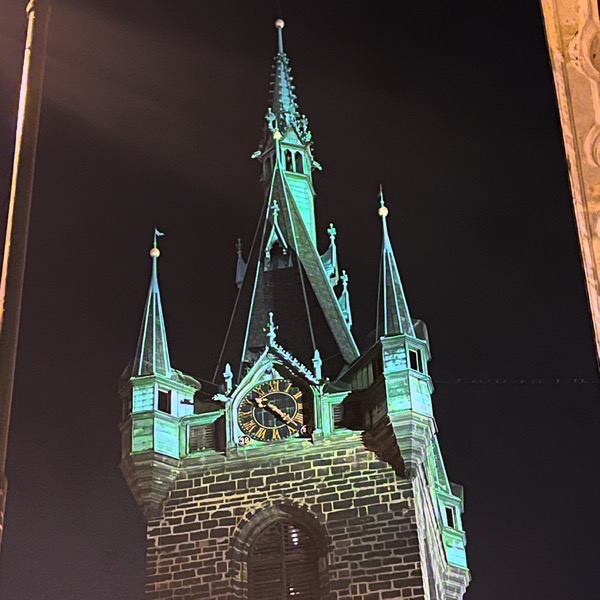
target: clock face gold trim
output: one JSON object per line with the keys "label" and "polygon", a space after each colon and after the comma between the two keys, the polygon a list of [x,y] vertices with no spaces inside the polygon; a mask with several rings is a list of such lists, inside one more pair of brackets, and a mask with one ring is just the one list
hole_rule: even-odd
{"label": "clock face gold trim", "polygon": [[238,408],[238,422],[241,430],[248,436],[257,441],[266,442],[283,440],[298,432],[304,425],[303,393],[291,380],[283,379],[274,379],[257,386],[244,396]]}

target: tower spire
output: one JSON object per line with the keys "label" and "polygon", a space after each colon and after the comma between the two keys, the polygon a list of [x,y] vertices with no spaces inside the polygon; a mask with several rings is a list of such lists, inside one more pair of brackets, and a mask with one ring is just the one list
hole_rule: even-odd
{"label": "tower spire", "polygon": [[387,225],[387,218],[389,211],[385,203],[382,187],[380,183],[379,201],[380,205],[378,213],[382,221],[382,251],[380,269],[380,281],[376,333],[377,337],[403,334],[414,335],[414,329],[402,285],[395,257],[390,240]]}
{"label": "tower spire", "polygon": [[293,127],[304,145],[311,141],[311,137],[306,116],[300,114],[294,89],[293,80],[289,59],[284,51],[283,38],[283,29],[286,23],[281,19],[277,19],[275,23],[278,39],[278,50],[274,60],[274,68],[272,80],[272,99],[266,118],[270,127],[279,132],[283,136]]}
{"label": "tower spire", "polygon": [[158,281],[157,264],[160,253],[156,239],[164,234],[155,229],[153,245],[150,251],[150,256],[152,260],[152,268],[150,284],[146,303],[132,371],[132,376],[154,375],[159,374],[170,378],[172,370],[168,348],[165,324]]}

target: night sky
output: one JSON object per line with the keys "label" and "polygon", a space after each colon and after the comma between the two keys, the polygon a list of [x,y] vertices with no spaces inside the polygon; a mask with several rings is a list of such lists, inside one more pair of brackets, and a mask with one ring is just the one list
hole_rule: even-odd
{"label": "night sky", "polygon": [[[325,251],[329,221],[337,226],[340,266],[349,272],[355,334],[360,347],[375,323],[380,226],[376,212],[378,184],[383,183],[390,213],[388,223],[412,314],[428,323],[433,354],[434,406],[449,477],[465,486],[468,556],[473,578],[467,600],[545,600],[593,597],[597,592],[598,522],[598,391],[598,376],[553,87],[537,0],[316,2],[283,0],[285,49],[290,57],[301,111],[308,115],[322,172],[315,175],[320,250]],[[211,379],[235,296],[235,241],[239,235],[248,249],[261,206],[258,164],[249,158],[260,140],[276,37],[277,3],[269,1],[54,0],[39,146],[8,462],[9,491],[6,529],[0,561],[0,600],[143,600],[144,521],[118,469],[120,448],[117,380],[134,353],[150,272],[149,250],[154,226],[163,231],[159,272],[172,360],[176,368],[204,379]],[[0,0],[0,193],[5,220],[23,39],[25,0]]]}

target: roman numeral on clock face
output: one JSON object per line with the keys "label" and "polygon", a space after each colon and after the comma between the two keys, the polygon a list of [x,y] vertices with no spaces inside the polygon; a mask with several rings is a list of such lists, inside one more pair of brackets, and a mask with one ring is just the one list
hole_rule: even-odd
{"label": "roman numeral on clock face", "polygon": [[241,427],[244,431],[248,433],[251,433],[260,426],[250,417],[248,420],[242,421],[241,426]]}

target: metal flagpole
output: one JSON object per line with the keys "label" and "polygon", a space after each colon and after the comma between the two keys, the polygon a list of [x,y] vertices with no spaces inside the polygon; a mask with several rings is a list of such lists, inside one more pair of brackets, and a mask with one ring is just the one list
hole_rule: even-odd
{"label": "metal flagpole", "polygon": [[26,9],[28,23],[20,92],[11,187],[0,287],[0,545],[4,528],[7,481],[5,471],[9,424],[10,420],[23,284],[36,151],[50,9],[49,0],[31,0]]}

